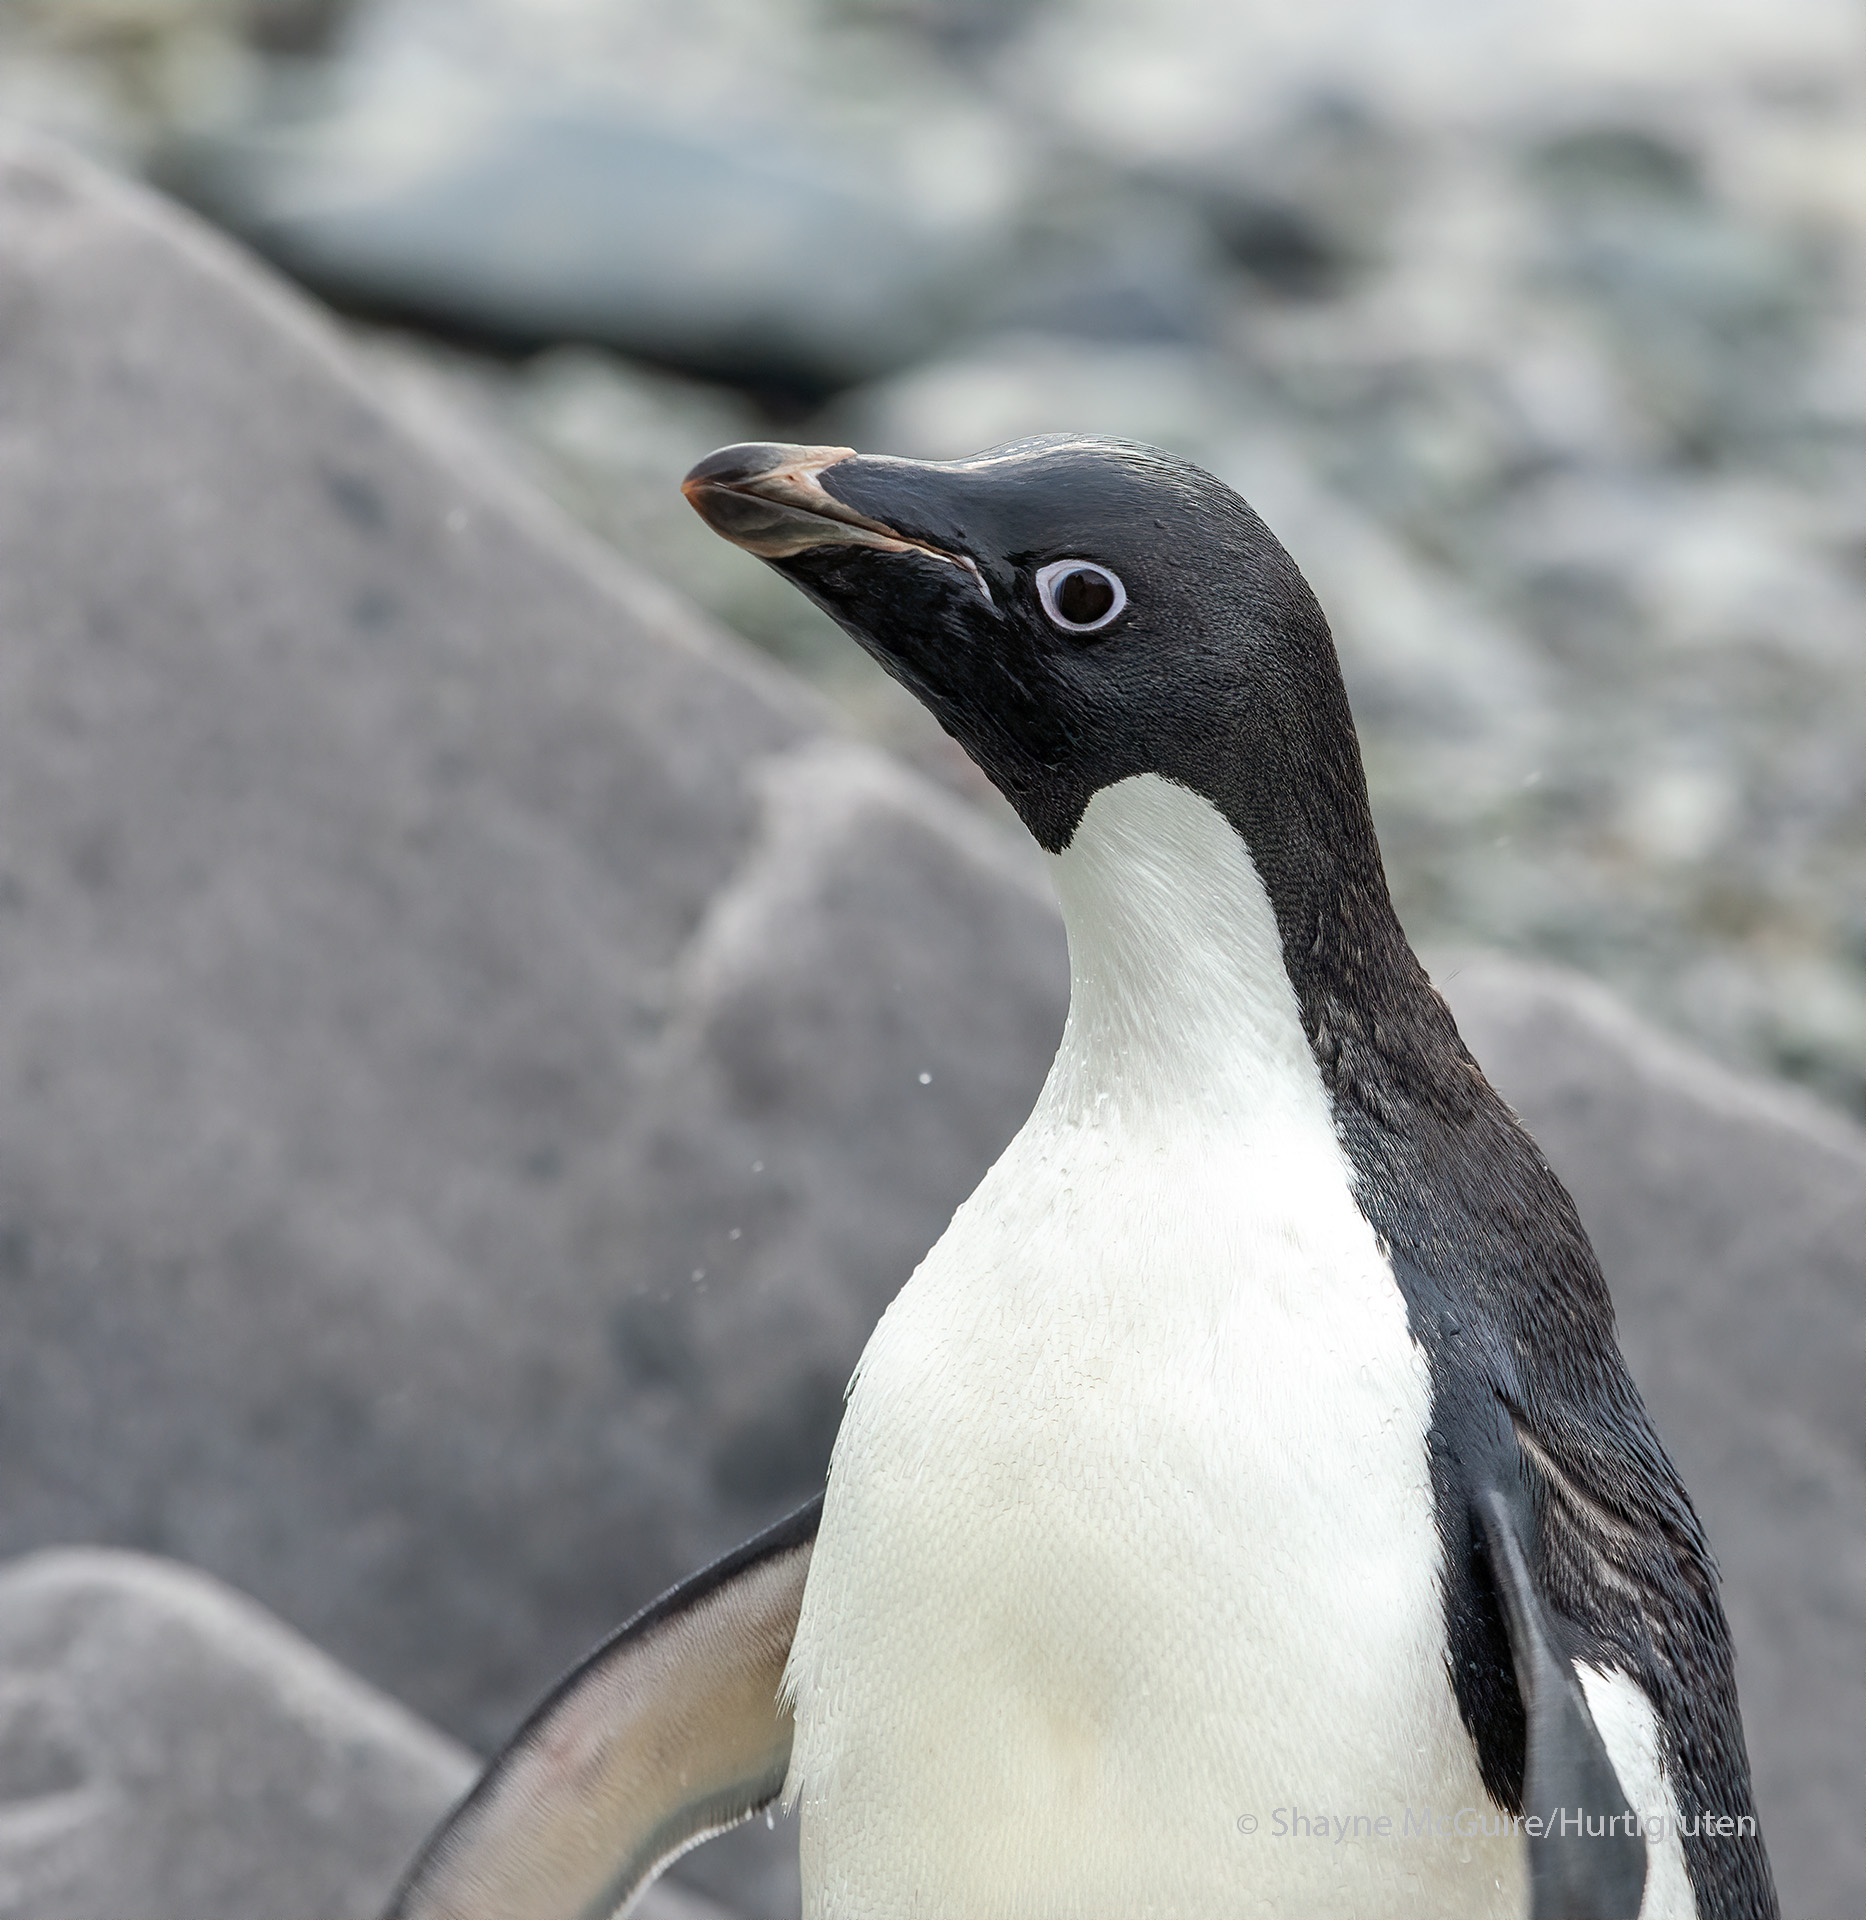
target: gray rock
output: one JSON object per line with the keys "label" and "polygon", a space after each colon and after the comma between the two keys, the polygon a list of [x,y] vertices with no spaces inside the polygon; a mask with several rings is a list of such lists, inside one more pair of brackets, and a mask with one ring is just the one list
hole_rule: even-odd
{"label": "gray rock", "polygon": [[[712,1409],[708,1459],[713,1485],[734,1500],[757,1503],[808,1484],[828,1455],[850,1366],[900,1279],[898,1245],[930,1246],[978,1175],[978,1142],[1004,1143],[1025,1116],[1057,1039],[1067,989],[1054,906],[1041,875],[988,825],[865,748],[823,741],[761,772],[762,824],[752,857],[716,899],[688,947],[644,1128],[633,1144],[651,1179],[607,1180],[590,1205],[603,1267],[640,1275],[616,1319],[636,1397],[703,1394]],[[739,1344],[765,1353],[771,1374],[726,1377],[718,1355]]]}
{"label": "gray rock", "polygon": [[202,1574],[138,1554],[69,1549],[36,1554],[0,1570],[0,1913],[12,1920],[252,1920],[366,1920],[379,1910],[415,1847],[474,1777],[474,1759],[246,1600]]}
{"label": "gray rock", "polygon": [[389,412],[306,307],[185,216],[75,163],[15,145],[0,164],[0,1238],[0,1552],[89,1539],[186,1558],[253,1594],[356,1670],[483,1750],[615,1620],[819,1485],[841,1385],[875,1316],[1019,1119],[1062,1017],[1056,923],[972,813],[872,755],[830,741],[823,710],[533,501]]}
{"label": "gray rock", "polygon": [[171,154],[165,172],[184,192],[305,281],[351,305],[406,314],[511,342],[594,341],[753,387],[828,390],[909,362],[952,328],[1006,247],[1005,136],[921,44],[902,45],[903,22],[836,20],[805,0],[718,0],[684,10],[629,3],[564,11],[554,23],[502,1],[378,0],[358,12],[314,78],[298,62],[274,88],[252,87],[248,116],[200,128]]}
{"label": "gray rock", "polygon": [[[475,1757],[339,1666],[253,1603],[200,1572],[139,1554],[92,1548],[42,1551],[0,1569],[0,1916],[30,1920],[372,1920],[428,1831],[474,1780]],[[638,1909],[644,1920],[724,1920],[717,1907],[665,1882]]]}
{"label": "gray rock", "polygon": [[1860,1245],[1866,1210],[1866,1135],[1802,1097],[1731,1074],[1654,1033],[1599,988],[1574,975],[1491,957],[1434,968],[1469,1044],[1575,1196],[1612,1287],[1626,1356],[1698,1507],[1722,1566],[1758,1802],[1787,1914],[1854,1914],[1866,1909],[1866,1857],[1856,1816],[1858,1784],[1866,1769],[1866,1441],[1859,1390],[1866,1324]]}
{"label": "gray rock", "polygon": [[861,168],[764,129],[640,124],[612,110],[565,107],[504,113],[411,182],[400,163],[372,182],[338,138],[227,140],[179,177],[193,198],[302,280],[340,301],[517,342],[589,339],[742,384],[833,388],[909,360],[939,338],[956,274],[979,266],[927,225],[910,220]]}

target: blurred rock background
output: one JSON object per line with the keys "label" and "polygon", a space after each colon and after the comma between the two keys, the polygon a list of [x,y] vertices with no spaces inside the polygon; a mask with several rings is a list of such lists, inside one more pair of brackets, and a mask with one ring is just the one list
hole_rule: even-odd
{"label": "blurred rock background", "polygon": [[925,720],[795,595],[708,537],[670,487],[697,447],[772,435],[945,457],[1031,430],[1092,427],[1160,442],[1210,465],[1254,500],[1317,583],[1342,643],[1401,909],[1417,939],[1479,941],[1580,966],[1728,1061],[1788,1075],[1856,1114],[1866,1105],[1861,669],[1866,176],[1861,23],[1845,0],[1395,6],[1338,0],[1292,10],[1215,0],[213,0],[13,0],[0,11],[0,110],[154,174],[361,320],[406,377],[440,384],[588,525],[828,690],[872,734],[977,794]]}
{"label": "blurred rock background", "polygon": [[[1126,431],[1199,457],[1253,498],[1314,580],[1337,626],[1402,911],[1487,1066],[1574,1188],[1612,1279],[1629,1356],[1723,1557],[1761,1803],[1791,1915],[1860,1911],[1866,1493],[1860,1467],[1861,743],[1861,80],[1854,15],[1828,4],[1317,5],[1299,16],[1210,0],[692,0],[3,0],[0,123],[41,130],[186,199],[309,288],[321,314],[178,210],[10,133],[0,173],[0,1556],[77,1543],[142,1551],[25,1558],[0,1577],[0,1916],[364,1914],[481,1751],[612,1621],[819,1485],[844,1378],[874,1317],[1025,1110],[1061,1018],[1059,929],[1022,837],[945,737],[791,591],[700,528],[673,483],[708,446],[769,435],[950,455],[1045,426]],[[797,1898],[789,1838],[754,1828],[688,1856],[666,1909],[782,1916]],[[1456,955],[1471,943],[1580,968],[1750,1079],[1676,1051],[1575,975]],[[325,1650],[313,1650],[174,1560],[234,1584]]]}

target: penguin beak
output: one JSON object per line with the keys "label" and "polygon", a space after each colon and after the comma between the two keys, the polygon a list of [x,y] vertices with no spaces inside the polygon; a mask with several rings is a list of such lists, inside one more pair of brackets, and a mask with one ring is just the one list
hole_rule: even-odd
{"label": "penguin beak", "polygon": [[967,570],[988,603],[991,595],[973,559],[912,539],[883,522],[863,514],[825,490],[821,477],[825,470],[860,456],[847,447],[805,447],[768,443],[744,443],[720,449],[699,462],[682,481],[682,494],[715,532],[764,560],[782,561],[821,547],[863,547],[886,552],[919,554]]}

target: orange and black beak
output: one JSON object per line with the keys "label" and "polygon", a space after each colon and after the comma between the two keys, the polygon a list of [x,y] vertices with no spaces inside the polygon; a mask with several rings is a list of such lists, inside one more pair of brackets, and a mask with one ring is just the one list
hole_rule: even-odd
{"label": "orange and black beak", "polygon": [[858,547],[887,553],[918,554],[966,570],[988,602],[992,598],[975,562],[968,556],[927,542],[860,510],[823,485],[825,472],[848,464],[852,480],[866,467],[882,464],[847,447],[797,446],[774,443],[742,443],[717,450],[698,463],[684,479],[681,491],[705,521],[724,538],[767,561],[786,561],[823,547]]}

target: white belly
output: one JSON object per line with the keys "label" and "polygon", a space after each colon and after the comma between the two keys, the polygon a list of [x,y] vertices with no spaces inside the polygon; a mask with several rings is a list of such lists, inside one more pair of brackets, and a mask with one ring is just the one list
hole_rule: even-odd
{"label": "white belly", "polygon": [[1275,1920],[1523,1914],[1527,1904],[1522,1841],[1459,1831],[1490,1813],[1448,1676],[1428,1457],[1429,1377],[1391,1273],[1359,1209],[1283,966],[1275,921],[1246,848],[1207,802],[1150,775],[1098,792],[1056,870],[1072,945],[1070,1024],[1036,1112],[882,1320],[860,1364],[837,1445],[787,1680],[798,1716],[789,1792],[801,1801],[805,1907],[812,1916],[1275,1916]]}
{"label": "white belly", "polygon": [[1358,1213],[1337,1208],[1318,1222],[1304,1168],[1211,1160],[1194,1183],[1152,1158],[1144,1191],[1085,1136],[1033,1169],[1015,1147],[894,1304],[865,1355],[837,1451],[794,1657],[807,1910],[814,1915],[1434,1915],[1522,1913],[1521,1842],[1420,1832],[1425,1815],[1489,1810],[1445,1669],[1439,1563],[1425,1450],[1427,1377],[1386,1265]]}

